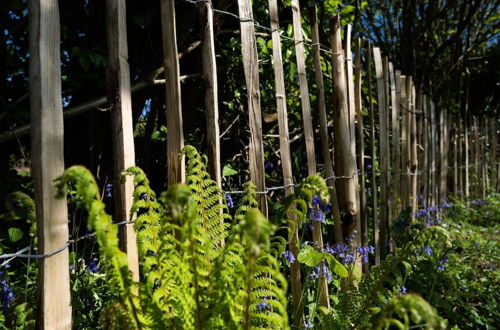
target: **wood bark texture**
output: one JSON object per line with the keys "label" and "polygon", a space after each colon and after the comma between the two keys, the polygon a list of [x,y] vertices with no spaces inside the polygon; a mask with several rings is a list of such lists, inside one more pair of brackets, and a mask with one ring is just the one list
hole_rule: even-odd
{"label": "wood bark texture", "polygon": [[[263,150],[262,123],[260,92],[258,62],[258,56],[256,44],[255,31],[253,23],[253,12],[250,0],[238,0],[239,15],[242,19],[240,21],[240,28],[241,32],[243,63],[247,88],[248,108],[250,132],[250,138],[249,155],[251,180],[255,185],[258,191],[264,191],[265,187],[264,160]],[[258,194],[257,197],[260,211],[267,216],[267,202],[265,194]]]}
{"label": "wood bark texture", "polygon": [[[52,252],[64,245],[68,239],[68,215],[66,198],[56,199],[56,189],[53,181],[64,173],[64,135],[61,90],[60,45],[60,29],[58,0],[29,0],[30,38],[30,103],[31,119],[34,124],[31,127],[31,156],[35,196],[37,231],[39,253],[44,254]],[[69,271],[69,258],[68,247],[60,252],[40,260],[38,271],[38,310],[37,329],[71,329],[72,323]]]}

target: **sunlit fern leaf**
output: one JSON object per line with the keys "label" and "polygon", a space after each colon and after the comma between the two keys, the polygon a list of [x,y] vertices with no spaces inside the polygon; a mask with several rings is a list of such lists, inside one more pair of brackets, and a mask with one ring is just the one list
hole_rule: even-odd
{"label": "sunlit fern leaf", "polygon": [[428,302],[418,295],[410,294],[405,294],[400,296],[392,298],[379,312],[373,315],[366,329],[371,329],[378,330],[390,328],[408,329],[415,328],[434,330],[446,329],[446,324],[442,318],[438,315],[436,311]]}

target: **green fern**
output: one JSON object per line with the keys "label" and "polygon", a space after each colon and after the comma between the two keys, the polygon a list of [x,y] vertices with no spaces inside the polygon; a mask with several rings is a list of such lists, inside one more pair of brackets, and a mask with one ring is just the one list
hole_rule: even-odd
{"label": "green fern", "polygon": [[[157,198],[143,172],[137,166],[124,172],[123,181],[127,175],[133,176],[135,189],[131,218],[136,217],[135,226],[141,270],[141,282],[133,283],[125,254],[118,249],[117,227],[111,223],[111,217],[104,212],[104,205],[100,200],[97,186],[91,174],[83,167],[71,167],[58,181],[59,194],[64,194],[69,183],[73,182],[76,188],[76,196],[82,200],[89,214],[89,226],[96,231],[97,240],[100,246],[102,262],[106,265],[109,282],[119,290],[118,301],[110,303],[101,314],[101,322],[106,329],[214,329],[287,328],[286,299],[286,282],[279,270],[276,252],[270,238],[274,230],[273,226],[256,210],[255,191],[250,183],[242,199],[243,203],[232,220],[224,201],[222,192],[208,174],[200,156],[191,146],[184,150],[187,160],[187,185],[175,185]],[[269,309],[257,308],[262,301],[268,301]]]}
{"label": "green fern", "polygon": [[446,329],[446,323],[437,313],[433,307],[425,300],[420,296],[412,294],[405,294],[391,299],[378,313],[374,314],[370,320],[369,325],[364,328],[368,329],[379,330],[393,328],[404,330],[415,328],[434,330]]}
{"label": "green fern", "polygon": [[443,227],[434,226],[422,230],[413,240],[409,242],[403,247],[398,249],[394,254],[388,255],[379,267],[373,267],[370,272],[364,275],[357,287],[352,284],[346,289],[341,291],[338,296],[339,302],[333,309],[324,312],[321,322],[329,327],[337,329],[349,329],[353,327],[362,328],[368,326],[371,315],[377,313],[385,306],[386,302],[397,294],[406,277],[410,276],[419,257],[416,252],[421,250],[422,246],[427,245],[437,248],[448,249],[451,245],[451,241],[447,232]]}

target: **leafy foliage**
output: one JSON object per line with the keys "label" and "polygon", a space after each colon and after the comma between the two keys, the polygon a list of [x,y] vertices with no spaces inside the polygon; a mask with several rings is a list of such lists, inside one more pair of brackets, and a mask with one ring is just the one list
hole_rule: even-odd
{"label": "leafy foliage", "polygon": [[128,268],[126,256],[118,249],[117,226],[111,223],[111,217],[104,212],[104,205],[100,199],[96,183],[88,170],[78,166],[70,167],[58,181],[59,192],[63,194],[69,182],[73,182],[78,197],[82,199],[89,215],[89,226],[95,230],[109,282],[117,289],[118,300],[109,304],[100,315],[104,328],[119,329],[173,328],[178,329],[228,328],[286,328],[288,323],[286,312],[286,280],[280,273],[276,255],[272,253],[270,237],[274,230],[272,225],[256,210],[255,194],[252,186],[248,185],[242,205],[236,213],[235,222],[230,228],[228,223],[230,219],[220,190],[207,174],[201,158],[193,148],[188,147],[184,150],[187,157],[187,186],[175,185],[157,199],[144,173],[138,168],[128,169],[125,174],[133,175],[135,187],[132,213],[137,215],[135,226],[138,239],[138,248],[142,274],[142,281],[138,283],[133,282]]}

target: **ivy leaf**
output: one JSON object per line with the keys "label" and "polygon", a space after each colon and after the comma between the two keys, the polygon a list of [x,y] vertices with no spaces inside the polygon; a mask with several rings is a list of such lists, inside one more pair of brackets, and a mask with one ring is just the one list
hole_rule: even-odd
{"label": "ivy leaf", "polygon": [[225,164],[223,168],[222,173],[223,176],[230,176],[238,174],[238,172],[229,164]]}
{"label": "ivy leaf", "polygon": [[23,237],[23,231],[18,228],[9,228],[8,230],[8,234],[9,240],[13,243],[17,242],[18,241]]}

